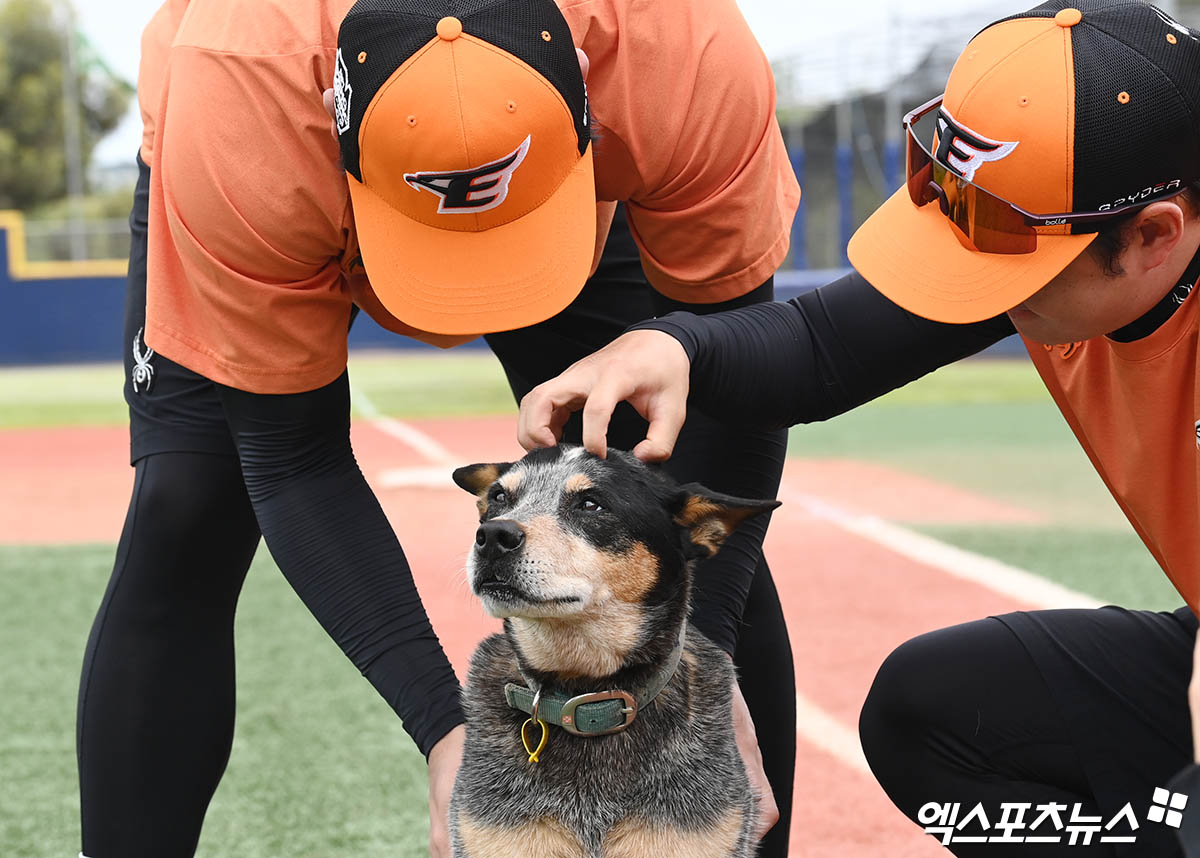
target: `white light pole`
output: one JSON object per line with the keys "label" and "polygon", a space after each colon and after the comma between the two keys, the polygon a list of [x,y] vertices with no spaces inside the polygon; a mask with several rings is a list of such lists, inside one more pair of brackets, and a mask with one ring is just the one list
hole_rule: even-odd
{"label": "white light pole", "polygon": [[64,152],[66,167],[66,186],[69,204],[70,255],[72,259],[81,260],[87,258],[87,247],[82,208],[84,187],[77,68],[75,53],[76,30],[73,10],[69,0],[63,0],[61,7],[63,26],[63,110]]}

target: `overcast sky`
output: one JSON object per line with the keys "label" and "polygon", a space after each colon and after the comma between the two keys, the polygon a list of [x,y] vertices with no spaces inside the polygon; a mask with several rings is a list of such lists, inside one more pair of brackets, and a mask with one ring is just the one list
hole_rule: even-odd
{"label": "overcast sky", "polygon": [[[913,20],[930,20],[932,4],[925,0],[858,0],[845,6],[846,15],[830,14],[838,6],[826,0],[737,0],[768,56],[774,60],[803,55],[819,46],[826,55],[831,45],[883,40],[898,20],[906,21],[905,40],[936,38],[935,28],[912,27]],[[116,71],[136,82],[141,31],[162,0],[75,0],[83,32]],[[97,155],[98,164],[132,160],[140,141],[140,118],[134,108],[121,127],[102,143]],[[952,7],[957,15],[980,14],[979,28],[990,22],[989,10],[995,10],[998,0],[958,0]],[[999,1],[1005,12],[1015,12],[1036,4],[1030,0],[1013,0],[1009,4]],[[1173,5],[1169,0],[1157,4],[1168,9]]]}

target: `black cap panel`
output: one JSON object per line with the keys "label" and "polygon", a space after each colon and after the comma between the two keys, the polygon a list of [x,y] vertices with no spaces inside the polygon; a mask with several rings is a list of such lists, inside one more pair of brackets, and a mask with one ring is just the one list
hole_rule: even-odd
{"label": "black cap panel", "polygon": [[1084,21],[1072,29],[1076,96],[1074,164],[1074,210],[1093,211],[1152,199],[1180,188],[1173,181],[1188,183],[1200,177],[1200,39],[1146,3],[1086,3],[1104,8],[1084,12]]}
{"label": "black cap panel", "polygon": [[[359,146],[359,128],[372,99],[400,66],[431,41],[437,38],[437,22],[448,15],[460,19],[464,32],[498,47],[528,64],[558,90],[571,111],[579,140],[580,155],[586,150],[590,135],[583,78],[568,26],[554,0],[361,0],[348,11],[339,31],[339,71],[334,87],[336,100],[347,98],[345,112],[339,111],[339,138],[344,169],[362,182]],[[365,52],[365,62],[360,63],[357,57]]]}
{"label": "black cap panel", "polygon": [[1200,35],[1180,24],[1155,7],[1141,0],[1049,0],[1028,11],[1002,19],[995,24],[1030,18],[1053,18],[1064,9],[1078,9],[1083,19],[1070,28],[1074,66],[1075,104],[1075,138],[1073,152],[1074,212],[1097,211],[1143,201],[1178,190],[1175,179],[1186,183],[1200,178]]}

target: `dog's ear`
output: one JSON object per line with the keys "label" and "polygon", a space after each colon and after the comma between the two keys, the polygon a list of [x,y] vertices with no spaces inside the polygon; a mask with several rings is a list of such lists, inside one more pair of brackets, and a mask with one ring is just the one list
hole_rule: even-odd
{"label": "dog's ear", "polygon": [[471,494],[478,495],[483,493],[503,474],[512,467],[512,463],[479,463],[458,468],[453,473],[453,480],[460,487]]}
{"label": "dog's ear", "polygon": [[748,519],[777,508],[781,502],[774,500],[743,499],[714,492],[698,484],[692,483],[680,487],[679,492],[675,499],[673,514],[674,521],[686,530],[691,542],[705,551],[708,556],[715,555],[733,530]]}

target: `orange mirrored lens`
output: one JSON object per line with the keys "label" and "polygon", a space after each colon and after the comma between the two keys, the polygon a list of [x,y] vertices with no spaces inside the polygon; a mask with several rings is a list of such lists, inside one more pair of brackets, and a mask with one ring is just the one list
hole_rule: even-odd
{"label": "orange mirrored lens", "polygon": [[961,243],[969,249],[987,253],[1020,254],[1035,252],[1037,244],[1037,232],[1012,205],[960,177],[948,168],[937,162],[916,137],[914,128],[909,124],[906,143],[907,157],[907,189],[914,206],[920,206],[939,201],[943,212],[951,222]]}

